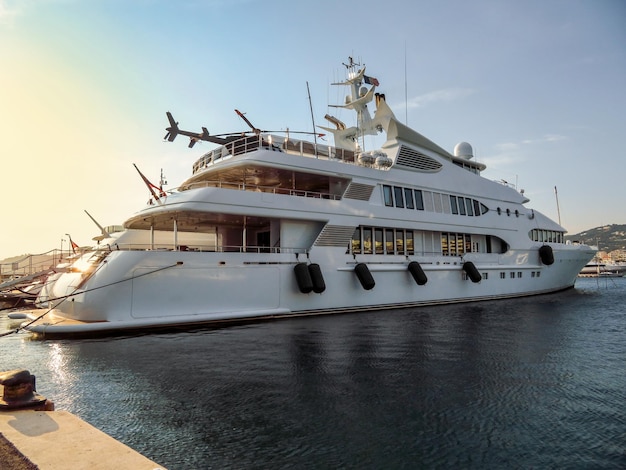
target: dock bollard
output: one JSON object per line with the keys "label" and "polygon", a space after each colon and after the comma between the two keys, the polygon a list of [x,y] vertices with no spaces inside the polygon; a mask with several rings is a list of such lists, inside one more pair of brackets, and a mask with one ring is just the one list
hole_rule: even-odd
{"label": "dock bollard", "polygon": [[54,403],[48,400],[44,396],[37,394],[35,386],[35,376],[31,374],[28,370],[21,370],[17,369],[0,373],[0,411],[24,410],[24,409],[40,411],[54,411]]}

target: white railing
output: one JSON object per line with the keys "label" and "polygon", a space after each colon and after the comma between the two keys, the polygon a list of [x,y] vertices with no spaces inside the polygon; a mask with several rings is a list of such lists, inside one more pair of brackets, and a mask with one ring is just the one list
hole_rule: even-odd
{"label": "white railing", "polygon": [[70,255],[67,251],[55,249],[44,253],[35,255],[29,254],[17,259],[14,259],[9,262],[0,263],[0,281],[32,275],[49,269],[53,268]]}
{"label": "white railing", "polygon": [[179,245],[165,243],[145,244],[131,243],[133,244],[116,244],[118,243],[101,247],[100,249],[112,251],[168,251],[191,252],[243,253],[286,253],[290,254],[297,253],[306,253],[307,248],[281,247],[257,246],[250,245],[246,246],[240,245],[217,245],[177,244]]}
{"label": "white railing", "polygon": [[252,191],[277,194],[325,199],[337,200],[341,199],[341,195],[320,192],[294,189],[282,188],[234,182],[224,181],[202,181],[200,182],[192,183],[181,187],[180,190],[185,190],[209,187],[213,187],[225,189],[230,189],[244,191]]}
{"label": "white railing", "polygon": [[358,163],[354,152],[349,150],[338,148],[325,144],[319,144],[273,135],[261,135],[259,136],[246,136],[217,148],[205,154],[196,161],[193,165],[193,174],[204,169],[213,164],[227,159],[233,156],[259,149],[264,149],[304,156],[333,160],[353,164]]}

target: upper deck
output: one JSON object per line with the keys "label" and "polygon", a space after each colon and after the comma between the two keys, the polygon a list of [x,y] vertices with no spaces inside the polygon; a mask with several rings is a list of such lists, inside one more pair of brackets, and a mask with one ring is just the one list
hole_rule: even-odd
{"label": "upper deck", "polygon": [[[447,153],[435,153],[428,149],[424,149],[419,142],[406,142],[402,140],[384,144],[385,152],[380,150],[368,151],[354,151],[324,143],[314,143],[305,140],[293,139],[289,135],[283,136],[272,134],[260,134],[251,136],[247,135],[207,152],[195,161],[192,167],[192,174],[191,178],[216,164],[230,159],[239,155],[247,154],[258,150],[269,150],[304,157],[328,160],[345,164],[361,166],[383,171],[387,171],[395,165],[415,170],[430,171],[438,171],[442,165],[434,159],[433,155],[448,161],[470,172],[478,174],[485,168],[484,164],[464,158],[451,155]],[[393,151],[393,155],[388,155],[389,150]]]}
{"label": "upper deck", "polygon": [[375,160],[363,158],[363,154],[357,155],[353,151],[336,147],[326,144],[313,143],[308,141],[295,139],[288,136],[279,136],[272,134],[259,134],[261,135],[246,136],[207,152],[194,162],[192,169],[192,175],[196,174],[216,163],[229,159],[235,156],[251,152],[260,149],[270,150],[295,155],[337,161],[349,164],[363,165],[367,164],[386,170],[390,165],[376,165]]}

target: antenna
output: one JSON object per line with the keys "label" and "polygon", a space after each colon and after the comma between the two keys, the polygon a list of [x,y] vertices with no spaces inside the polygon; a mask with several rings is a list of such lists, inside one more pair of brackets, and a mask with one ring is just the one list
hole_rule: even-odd
{"label": "antenna", "polygon": [[405,125],[409,126],[408,125],[408,95],[407,74],[407,54],[406,41],[405,39],[404,50],[404,68],[405,90]]}
{"label": "antenna", "polygon": [[559,225],[561,225],[561,220],[560,209],[559,204],[557,187],[555,185],[554,190],[556,200],[558,219]]}
{"label": "antenna", "polygon": [[[308,81],[306,82],[307,88],[308,98],[309,102],[312,121],[315,147],[315,154],[317,158],[317,136],[315,132],[316,130],[312,105],[310,92],[309,85]],[[352,58],[350,58],[350,61],[352,61]]]}

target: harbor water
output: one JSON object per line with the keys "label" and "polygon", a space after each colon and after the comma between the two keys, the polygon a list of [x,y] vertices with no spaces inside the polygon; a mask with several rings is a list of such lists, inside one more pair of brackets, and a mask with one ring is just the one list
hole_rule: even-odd
{"label": "harbor water", "polygon": [[[70,412],[169,469],[312,468],[405,469],[422,468],[626,468],[626,279],[577,279],[576,288],[555,294],[511,300],[278,320],[240,325],[107,338],[72,340],[32,340],[26,332],[0,338],[0,370],[27,369],[37,377],[37,391],[55,403],[56,409]],[[0,332],[17,325],[0,311]]]}

